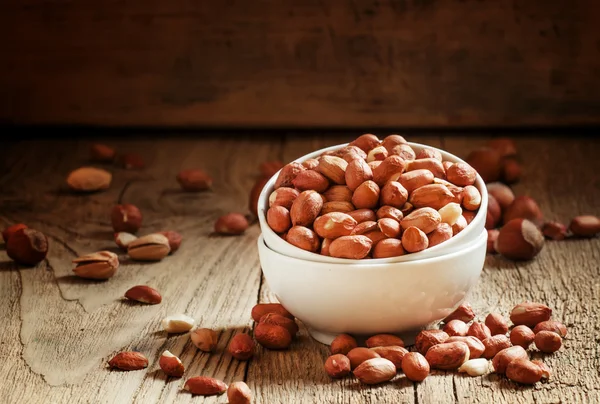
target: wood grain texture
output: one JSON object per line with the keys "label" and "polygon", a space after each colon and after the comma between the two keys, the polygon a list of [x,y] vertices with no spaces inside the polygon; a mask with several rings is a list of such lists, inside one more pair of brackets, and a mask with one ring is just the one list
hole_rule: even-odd
{"label": "wood grain texture", "polygon": [[492,126],[598,124],[600,105],[600,33],[597,28],[600,6],[595,0],[499,1],[374,0],[281,2],[266,0],[256,2],[230,1],[171,1],[85,2],[69,0],[8,0],[0,17],[0,87],[0,121],[23,124],[58,124],[257,127],[303,127]]}
{"label": "wood grain texture", "polygon": [[[542,357],[554,372],[551,381],[524,388],[495,375],[478,378],[437,371],[422,383],[413,385],[401,373],[390,383],[372,387],[361,385],[351,378],[331,382],[322,369],[329,348],[312,340],[304,327],[289,351],[279,352],[259,348],[255,360],[240,364],[224,351],[233,334],[251,330],[250,310],[255,303],[275,300],[261,274],[255,244],[259,231],[256,223],[242,237],[219,237],[211,234],[214,218],[230,210],[246,211],[247,194],[258,172],[258,162],[271,159],[291,160],[315,149],[352,140],[354,134],[289,135],[283,138],[269,139],[253,136],[146,139],[124,141],[107,139],[120,150],[137,150],[149,161],[147,170],[128,171],[108,166],[115,178],[109,191],[84,196],[70,194],[63,186],[68,171],[87,163],[89,141],[55,140],[9,144],[0,150],[0,213],[0,226],[23,221],[49,235],[51,246],[47,261],[33,268],[16,266],[0,248],[0,317],[5,325],[0,331],[0,372],[7,380],[0,385],[0,402],[105,403],[199,402],[181,388],[187,376],[211,374],[226,381],[245,380],[254,392],[256,403],[288,402],[303,403],[434,403],[445,402],[470,403],[558,402],[583,403],[600,401],[598,335],[600,304],[600,239],[549,242],[533,262],[517,263],[489,255],[479,283],[468,298],[482,320],[490,310],[507,315],[514,304],[528,299],[546,302],[570,329],[561,351]],[[546,218],[567,222],[574,214],[600,214],[599,140],[580,138],[518,136],[517,146],[528,155],[523,160],[525,176],[514,188],[517,194],[528,194],[537,199]],[[71,260],[75,255],[113,247],[108,211],[118,201],[136,203],[144,213],[143,233],[170,228],[184,234],[182,249],[158,263],[142,264],[128,261],[121,252],[122,264],[116,276],[106,282],[88,282],[71,276]],[[188,313],[202,325],[219,329],[219,347],[213,355],[199,352],[185,335],[165,335],[159,320],[172,313]],[[213,191],[191,194],[180,192],[174,176],[179,169],[197,166],[209,170],[216,180]],[[464,158],[470,149],[485,142],[488,136],[408,136],[410,140],[441,147]],[[108,370],[105,363],[116,352],[126,349],[140,350],[151,360],[147,370],[124,373]],[[158,306],[143,306],[123,301],[122,294],[132,285],[145,283],[160,289],[164,301]],[[188,371],[183,379],[167,379],[158,367],[158,357],[166,349],[181,357]],[[224,396],[202,401],[225,403]]]}

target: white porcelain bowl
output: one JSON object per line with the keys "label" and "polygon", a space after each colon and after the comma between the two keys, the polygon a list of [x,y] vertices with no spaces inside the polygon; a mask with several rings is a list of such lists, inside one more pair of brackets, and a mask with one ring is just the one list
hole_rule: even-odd
{"label": "white porcelain bowl", "polygon": [[458,251],[440,256],[415,261],[383,264],[367,263],[362,260],[351,263],[331,263],[303,260],[278,253],[267,246],[262,235],[258,239],[258,249],[261,266],[269,286],[281,304],[307,326],[313,338],[325,344],[330,344],[334,337],[342,332],[362,336],[367,336],[379,333],[395,333],[401,335],[407,343],[412,343],[418,330],[447,316],[461,303],[479,278],[485,260],[487,233],[484,229],[476,239],[461,245]]}
{"label": "white porcelain bowl", "polygon": [[[413,261],[437,256],[457,251],[470,241],[477,239],[485,227],[485,221],[487,212],[488,196],[487,189],[483,180],[478,173],[475,185],[481,193],[482,200],[480,208],[472,222],[461,232],[447,241],[417,253],[406,254],[398,257],[371,259],[364,259],[360,261],[365,264],[375,264]],[[268,226],[266,219],[266,212],[269,208],[268,199],[274,189],[274,185],[279,173],[278,171],[265,185],[259,197],[258,204],[258,215],[259,223],[266,245],[270,248],[285,255],[311,261],[335,263],[355,263],[356,260],[326,256],[301,249],[289,243],[283,239]],[[417,153],[424,148],[431,148],[440,151],[444,160],[455,162],[463,162],[465,161],[441,149],[426,145],[410,142],[408,143]],[[342,144],[318,150],[294,160],[299,163],[312,158],[316,158],[324,152],[339,149],[348,144]]]}

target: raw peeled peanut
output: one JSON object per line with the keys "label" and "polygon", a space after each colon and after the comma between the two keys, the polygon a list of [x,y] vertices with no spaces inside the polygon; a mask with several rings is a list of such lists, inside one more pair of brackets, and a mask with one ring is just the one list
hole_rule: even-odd
{"label": "raw peeled peanut", "polygon": [[281,206],[289,210],[291,207],[295,199],[298,197],[299,193],[295,188],[282,187],[275,190],[270,194],[269,199],[269,207]]}
{"label": "raw peeled peanut", "polygon": [[378,220],[377,224],[380,231],[387,237],[399,237],[401,230],[399,222],[393,219],[388,218],[384,218]]}
{"label": "raw peeled peanut", "polygon": [[360,365],[360,364],[369,359],[376,358],[380,358],[380,355],[374,351],[368,348],[364,347],[357,347],[349,351],[346,355],[350,361],[352,370],[354,369]]}
{"label": "raw peeled peanut", "polygon": [[269,313],[277,314],[288,318],[293,320],[294,316],[286,309],[279,303],[259,303],[254,306],[251,311],[251,316],[254,321],[258,323],[263,316]]}
{"label": "raw peeled peanut", "polygon": [[471,305],[465,302],[460,305],[450,314],[444,319],[446,323],[454,319],[458,319],[466,323],[467,323],[474,319],[475,315]]}
{"label": "raw peeled peanut", "polygon": [[507,208],[511,205],[515,198],[515,196],[511,188],[504,184],[500,182],[487,183],[486,186],[488,193],[494,197],[498,203],[502,211],[506,211]]}
{"label": "raw peeled peanut", "polygon": [[143,218],[140,210],[134,204],[120,204],[114,206],[111,211],[111,221],[114,232],[119,232],[136,233],[139,229],[141,227]]}
{"label": "raw peeled peanut", "polygon": [[439,184],[429,184],[416,189],[412,192],[409,198],[409,202],[416,208],[430,207],[436,210],[440,209],[449,203],[456,201],[456,198],[445,185]]}
{"label": "raw peeled peanut", "polygon": [[388,152],[386,148],[382,146],[377,146],[369,151],[367,155],[367,162],[376,161],[374,160],[379,160],[381,161],[388,157]]}
{"label": "raw peeled peanut", "polygon": [[482,341],[483,341],[492,335],[489,329],[484,323],[478,322],[473,322],[470,326],[468,331],[467,334],[469,336],[473,336]]}
{"label": "raw peeled peanut", "polygon": [[462,206],[466,209],[472,211],[479,209],[481,202],[481,195],[479,191],[476,187],[470,185],[463,188],[462,193]]}
{"label": "raw peeled peanut", "polygon": [[227,394],[228,404],[250,404],[252,401],[252,393],[250,389],[246,383],[242,381],[237,381],[230,384],[227,390]]}
{"label": "raw peeled peanut", "polygon": [[323,215],[329,213],[335,212],[350,213],[356,209],[354,205],[350,202],[340,201],[330,201],[324,203],[320,213]]}
{"label": "raw peeled peanut", "polygon": [[253,357],[254,354],[255,344],[251,336],[245,333],[241,333],[234,336],[228,346],[228,352],[236,359],[242,361],[246,361]]}
{"label": "raw peeled peanut", "polygon": [[464,363],[469,360],[470,352],[469,348],[465,342],[451,342],[449,343],[443,343],[432,346],[427,352],[425,356],[431,367],[431,368],[443,370],[452,370],[457,369]]}
{"label": "raw peeled peanut", "polygon": [[83,192],[91,192],[108,189],[111,183],[112,178],[112,174],[105,170],[92,167],[81,167],[71,172],[68,176],[66,181],[68,186],[74,191]]}
{"label": "raw peeled peanut", "polygon": [[286,241],[295,246],[304,250],[312,252],[318,252],[320,245],[319,236],[313,231],[306,227],[302,226],[293,226],[287,233],[286,237]]}
{"label": "raw peeled peanut", "polygon": [[533,331],[536,334],[541,331],[551,331],[556,333],[562,337],[562,338],[566,337],[567,333],[567,329],[564,324],[563,324],[558,321],[552,320],[549,320],[538,323],[534,328]]}
{"label": "raw peeled peanut", "polygon": [[398,156],[393,155],[388,157],[380,163],[377,167],[373,169],[373,180],[378,186],[383,187],[390,177],[397,173],[402,173],[406,166],[405,160]]}
{"label": "raw peeled peanut", "polygon": [[494,182],[499,180],[501,174],[502,168],[501,158],[497,151],[493,149],[484,147],[471,151],[465,160],[482,178],[485,183]]}
{"label": "raw peeled peanut", "polygon": [[562,339],[560,335],[552,331],[542,330],[535,334],[534,342],[537,348],[541,351],[547,353],[552,353],[558,351],[562,345]]}
{"label": "raw peeled peanut", "polygon": [[186,381],[184,385],[184,389],[195,395],[209,396],[216,395],[220,395],[226,392],[228,388],[227,384],[220,380],[214,378],[203,376],[199,376],[190,378]]}
{"label": "raw peeled peanut", "polygon": [[345,177],[345,173],[348,165],[347,161],[340,157],[332,156],[323,156],[319,158],[319,166],[317,167],[318,171],[331,181],[336,184],[342,185],[346,183]]}
{"label": "raw peeled peanut", "polygon": [[346,355],[353,349],[359,347],[355,338],[348,334],[340,334],[335,337],[330,346],[331,354],[341,354]]}
{"label": "raw peeled peanut", "polygon": [[543,215],[537,203],[530,196],[517,196],[504,212],[502,218],[505,225],[512,220],[519,218],[526,219],[532,222],[537,226],[541,226],[543,222]]}
{"label": "raw peeled peanut", "polygon": [[400,223],[402,228],[406,231],[410,227],[415,227],[419,229],[426,234],[432,231],[440,224],[442,220],[441,216],[438,211],[434,209],[429,207],[420,208],[413,211],[402,219]]}
{"label": "raw peeled peanut", "polygon": [[459,162],[449,167],[446,173],[447,180],[456,185],[466,187],[474,184],[477,176],[477,172],[469,165],[465,163]]}
{"label": "raw peeled peanut", "polygon": [[496,335],[500,334],[505,335],[508,331],[509,327],[507,322],[501,314],[497,313],[489,313],[485,320],[485,324],[489,329],[492,335]]}
{"label": "raw peeled peanut", "polygon": [[443,343],[450,338],[448,334],[442,330],[436,329],[431,329],[429,330],[423,330],[416,336],[415,343],[415,347],[417,351],[424,355],[432,346]]}
{"label": "raw peeled peanut", "polygon": [[361,382],[369,385],[382,383],[390,380],[395,377],[397,372],[394,363],[384,358],[373,358],[365,361],[355,368],[353,371],[354,376]]}
{"label": "raw peeled peanut", "polygon": [[377,219],[388,218],[394,219],[395,220],[399,222],[402,220],[404,215],[400,209],[385,205],[377,209],[376,215]]}
{"label": "raw peeled peanut", "polygon": [[499,335],[494,335],[483,340],[482,342],[485,347],[485,349],[482,356],[487,359],[492,359],[498,352],[511,346],[511,343],[507,336],[502,334],[497,334]]}
{"label": "raw peeled peanut", "polygon": [[183,374],[185,369],[180,359],[169,351],[165,350],[161,355],[159,361],[159,365],[162,370],[166,374],[171,377],[181,377]]}
{"label": "raw peeled peanut", "polygon": [[398,181],[406,190],[410,194],[416,189],[425,185],[433,184],[435,176],[429,170],[425,169],[418,169],[400,174],[399,175],[391,177],[390,180]]}
{"label": "raw peeled peanut", "polygon": [[373,258],[388,258],[392,257],[401,256],[405,254],[404,248],[402,246],[401,240],[394,238],[388,238],[382,240],[375,244],[375,246],[373,249]]}
{"label": "raw peeled peanut", "polygon": [[6,251],[9,258],[20,264],[32,266],[37,264],[46,258],[48,250],[48,240],[45,234],[39,231],[26,227],[19,229],[10,235],[6,244]]}
{"label": "raw peeled peanut", "polygon": [[349,236],[358,223],[350,215],[340,212],[331,212],[316,218],[313,224],[314,231],[322,238],[326,238],[335,239],[342,236]]}
{"label": "raw peeled peanut", "polygon": [[510,333],[510,340],[512,344],[516,346],[520,346],[526,349],[530,346],[533,342],[535,338],[535,333],[528,326],[524,325],[518,325],[512,329]]}
{"label": "raw peeled peanut", "polygon": [[445,177],[445,170],[440,160],[433,158],[425,158],[423,159],[415,160],[407,162],[405,171],[408,172],[421,169],[426,169],[430,171],[434,176],[434,177],[444,179]]}
{"label": "raw peeled peanut", "polygon": [[161,323],[164,330],[169,333],[182,333],[190,331],[194,327],[195,321],[193,318],[183,314],[178,314],[170,316],[164,318]]}
{"label": "raw peeled peanut", "polygon": [[159,292],[155,289],[145,285],[138,285],[126,290],[125,297],[130,300],[137,301],[142,303],[151,304],[158,304],[162,302],[162,297]]}
{"label": "raw peeled peanut", "polygon": [[528,355],[526,351],[522,346],[516,345],[504,349],[498,352],[493,358],[492,363],[495,373],[499,374],[503,374],[506,372],[506,368],[511,361],[518,359],[528,359]]}
{"label": "raw peeled peanut", "polygon": [[452,238],[453,234],[452,227],[447,223],[440,223],[433,231],[427,234],[428,241],[428,249],[434,246],[442,243]]}
{"label": "raw peeled peanut", "polygon": [[365,341],[366,346],[370,348],[382,346],[397,346],[404,347],[404,341],[399,337],[395,335],[391,334],[378,334],[370,337]]}
{"label": "raw peeled peanut", "polygon": [[401,346],[378,346],[370,348],[370,349],[379,354],[381,357],[389,360],[395,365],[397,370],[401,369],[402,365],[402,361],[404,357],[408,352],[408,350]]}
{"label": "raw peeled peanut", "polygon": [[254,337],[259,344],[268,349],[273,350],[281,350],[288,349],[292,341],[292,337],[286,328],[278,325],[263,323],[258,323],[254,330]]}
{"label": "raw peeled peanut", "polygon": [[215,233],[225,235],[238,235],[243,234],[249,225],[248,221],[244,215],[236,212],[232,212],[219,217],[216,221],[214,225],[214,229]]}
{"label": "raw peeled peanut", "polygon": [[329,250],[330,256],[338,258],[361,259],[366,257],[369,253],[373,244],[372,240],[363,235],[353,235],[349,236],[342,236],[332,241]]}
{"label": "raw peeled peanut", "polygon": [[330,377],[335,379],[344,377],[351,373],[351,366],[350,361],[345,355],[341,354],[334,354],[329,356],[325,362],[324,367],[325,371]]}
{"label": "raw peeled peanut", "polygon": [[282,206],[274,206],[269,208],[267,212],[267,222],[269,226],[274,232],[279,233],[283,233],[287,231],[291,228],[291,221],[290,214],[289,210]]}
{"label": "raw peeled peanut", "polygon": [[493,254],[498,253],[495,249],[495,243],[497,239],[499,234],[499,230],[495,229],[489,229],[487,230],[486,230],[488,234],[487,240],[486,253]]}
{"label": "raw peeled peanut", "polygon": [[478,358],[482,356],[484,351],[485,351],[485,347],[481,341],[475,337],[471,336],[453,336],[449,338],[444,342],[464,342],[469,348],[470,353],[469,358],[472,359]]}
{"label": "raw peeled peanut", "polygon": [[374,231],[378,229],[377,222],[373,221],[366,221],[359,224],[352,230],[351,235],[364,235],[372,231]]}
{"label": "raw peeled peanut", "polygon": [[438,210],[439,215],[440,213],[441,220],[443,223],[447,223],[451,226],[456,223],[459,218],[462,214],[462,210],[459,204],[454,202],[450,202]]}
{"label": "raw peeled peanut", "polygon": [[567,228],[564,224],[557,222],[547,222],[543,224],[541,229],[542,233],[545,237],[556,241],[563,240],[567,237]]}
{"label": "raw peeled peanut", "polygon": [[142,353],[133,351],[125,351],[119,353],[109,360],[108,364],[111,368],[115,368],[127,371],[136,370],[147,368],[148,364],[148,360]]}
{"label": "raw peeled peanut", "polygon": [[310,226],[319,214],[323,206],[323,200],[320,194],[312,190],[308,190],[300,193],[293,203],[290,211],[290,215],[293,226]]}
{"label": "raw peeled peanut", "polygon": [[267,313],[260,318],[259,323],[266,323],[281,326],[287,329],[293,339],[299,330],[299,328],[295,320],[275,313]]}
{"label": "raw peeled peanut", "polygon": [[404,137],[400,135],[395,134],[391,134],[387,136],[382,140],[381,145],[387,149],[390,154],[391,154],[394,147],[401,144],[405,144],[407,143]]}
{"label": "raw peeled peanut", "polygon": [[541,380],[543,371],[537,364],[533,363],[528,359],[522,359],[518,358],[511,361],[506,368],[506,377],[511,380],[523,384],[534,384]]}
{"label": "raw peeled peanut", "polygon": [[102,280],[110,278],[116,273],[119,266],[119,261],[118,257],[115,253],[108,251],[101,251],[76,258],[72,262],[78,265],[72,271],[79,277],[89,279]]}
{"label": "raw peeled peanut", "polygon": [[424,356],[418,352],[409,352],[403,357],[402,364],[402,370],[406,377],[410,380],[416,382],[420,382],[424,380],[429,374],[430,370],[430,366],[428,362]]}
{"label": "raw peeled peanut", "polygon": [[306,168],[301,164],[297,162],[291,162],[283,167],[280,172],[275,182],[274,187],[276,189],[283,187],[288,187],[293,188],[293,181],[300,171],[304,171]]}
{"label": "raw peeled peanut", "polygon": [[295,188],[301,191],[309,190],[313,190],[320,193],[328,189],[329,185],[329,180],[320,173],[316,171],[312,170],[305,170],[298,173],[292,182]]}
{"label": "raw peeled peanut", "polygon": [[474,359],[471,359],[462,364],[458,369],[458,372],[462,373],[466,373],[470,376],[476,377],[477,376],[481,376],[486,374],[490,371],[489,366],[490,364],[488,360],[484,358],[478,358]]}
{"label": "raw peeled peanut", "polygon": [[401,241],[404,249],[408,252],[413,253],[425,250],[428,246],[429,241],[426,234],[421,230],[417,227],[411,226],[404,230]]}
{"label": "raw peeled peanut", "polygon": [[160,261],[170,253],[169,240],[163,234],[154,233],[138,238],[130,243],[129,243],[127,251],[129,256],[134,260],[145,261]]}
{"label": "raw peeled peanut", "polygon": [[394,146],[390,152],[390,155],[396,155],[400,157],[406,161],[410,161],[415,160],[416,156],[415,152],[410,145],[406,144],[400,144],[395,146]]}
{"label": "raw peeled peanut", "polygon": [[179,184],[182,190],[189,192],[197,192],[201,191],[206,190],[212,187],[213,179],[204,171],[200,169],[187,169],[179,172],[176,177],[176,180]]}
{"label": "raw peeled peanut", "polygon": [[450,337],[455,336],[466,336],[468,331],[469,327],[466,323],[458,319],[454,319],[445,324],[442,330],[447,333]]}
{"label": "raw peeled peanut", "polygon": [[549,320],[552,314],[552,309],[543,304],[534,302],[524,302],[516,305],[511,311],[510,316],[511,321],[516,325],[525,325],[529,327],[535,327],[538,323]]}
{"label": "raw peeled peanut", "polygon": [[357,209],[347,213],[354,218],[359,224],[366,221],[376,221],[377,218],[373,210],[369,209]]}
{"label": "raw peeled peanut", "polygon": [[380,192],[380,188],[374,181],[368,180],[363,183],[356,188],[353,194],[352,201],[353,205],[358,209],[365,208],[372,208],[376,207],[379,201]]}
{"label": "raw peeled peanut", "polygon": [[534,223],[526,219],[518,218],[512,220],[503,226],[500,230],[494,245],[495,250],[506,258],[514,260],[529,260],[534,258],[542,249],[544,245],[544,237]]}
{"label": "raw peeled peanut", "polygon": [[328,202],[351,202],[353,192],[348,186],[342,185],[334,185],[324,192],[323,195]]}
{"label": "raw peeled peanut", "polygon": [[379,139],[373,134],[363,134],[351,142],[350,141],[349,146],[355,146],[367,153],[372,149],[379,145],[380,143]]}
{"label": "raw peeled peanut", "polygon": [[421,149],[416,155],[416,159],[418,159],[433,158],[438,160],[441,162],[443,159],[442,155],[440,151],[435,149],[426,147],[426,148]]}
{"label": "raw peeled peanut", "polygon": [[399,182],[395,181],[388,181],[381,190],[380,197],[380,203],[383,205],[388,205],[396,208],[400,208],[407,202],[408,196],[408,192]]}
{"label": "raw peeled peanut", "polygon": [[204,352],[213,352],[217,346],[218,338],[216,331],[208,328],[199,328],[195,327],[190,330],[190,338],[193,344],[199,349]]}
{"label": "raw peeled peanut", "polygon": [[582,216],[577,216],[572,219],[569,225],[569,230],[575,235],[581,237],[592,237],[600,232],[600,220],[597,216],[587,215],[580,215]]}

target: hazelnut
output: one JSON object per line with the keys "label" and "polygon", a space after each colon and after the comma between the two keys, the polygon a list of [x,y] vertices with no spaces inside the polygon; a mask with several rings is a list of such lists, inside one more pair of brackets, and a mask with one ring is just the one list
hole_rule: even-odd
{"label": "hazelnut", "polygon": [[132,204],[121,204],[113,207],[111,214],[111,221],[114,232],[125,232],[135,234],[140,228],[142,224],[142,214],[136,206]]}
{"label": "hazelnut", "polygon": [[206,190],[212,187],[213,179],[204,171],[200,169],[188,169],[180,171],[177,175],[176,179],[180,186],[184,191],[191,192],[196,192]]}
{"label": "hazelnut", "polygon": [[219,234],[230,235],[239,235],[245,232],[249,225],[249,224],[245,216],[240,213],[234,213],[229,213],[218,218],[214,226],[214,231]]}
{"label": "hazelnut", "polygon": [[10,236],[19,230],[26,228],[28,228],[28,226],[24,224],[20,223],[19,224],[15,224],[6,228],[2,233],[3,239],[5,243],[7,243]]}
{"label": "hazelnut", "polygon": [[501,228],[494,246],[497,252],[509,259],[516,260],[528,260],[533,258],[540,252],[544,245],[544,237],[534,223],[526,219],[518,218],[510,221]]}
{"label": "hazelnut", "polygon": [[48,241],[46,236],[39,231],[28,228],[22,228],[11,235],[6,245],[6,250],[9,258],[20,264],[27,265],[35,265],[45,259],[48,249]]}
{"label": "hazelnut", "polygon": [[532,222],[537,226],[541,226],[543,218],[543,215],[537,203],[530,196],[517,196],[514,200],[507,208],[503,215],[503,223],[505,224],[514,219],[519,218],[527,219]]}
{"label": "hazelnut", "polygon": [[472,151],[465,160],[469,165],[475,169],[486,183],[498,181],[502,172],[502,167],[501,158],[498,152],[491,148],[482,147]]}

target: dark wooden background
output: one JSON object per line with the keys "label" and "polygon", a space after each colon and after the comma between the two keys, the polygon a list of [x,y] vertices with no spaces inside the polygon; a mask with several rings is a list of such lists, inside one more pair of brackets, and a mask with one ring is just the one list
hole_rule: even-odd
{"label": "dark wooden background", "polygon": [[0,14],[0,122],[11,124],[69,124],[118,126],[233,127],[461,127],[583,125],[600,124],[600,3],[596,0],[495,1],[395,0],[308,0],[292,2],[269,0],[248,1],[224,0],[121,0],[89,1],[63,0],[6,0]]}

